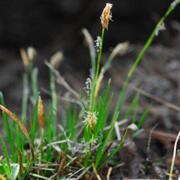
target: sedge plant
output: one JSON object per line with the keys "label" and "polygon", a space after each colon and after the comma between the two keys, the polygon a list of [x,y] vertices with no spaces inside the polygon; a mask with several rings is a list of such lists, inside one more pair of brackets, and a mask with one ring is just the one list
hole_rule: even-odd
{"label": "sedge plant", "polygon": [[[70,179],[72,178],[81,179],[86,176],[100,178],[99,172],[111,161],[112,162],[118,152],[123,148],[127,135],[129,136],[129,130],[134,131],[141,129],[148,114],[148,109],[145,109],[140,118],[137,114],[137,109],[140,105],[140,93],[136,94],[124,115],[122,115],[122,109],[125,102],[128,85],[137,67],[140,63],[144,55],[161,29],[166,19],[180,2],[180,0],[174,0],[164,15],[159,21],[130,69],[125,82],[119,92],[119,96],[116,103],[114,110],[110,110],[114,99],[110,80],[102,86],[102,82],[106,72],[110,67],[114,58],[118,55],[124,54],[128,49],[129,45],[127,42],[118,44],[107,59],[107,61],[102,66],[102,55],[106,32],[112,19],[112,4],[107,3],[101,15],[101,34],[97,39],[95,48],[93,39],[87,29],[82,30],[89,48],[91,63],[90,77],[87,78],[85,85],[85,91],[78,92],[70,85],[65,80],[58,71],[57,66],[61,61],[63,57],[62,53],[58,53],[52,56],[51,61],[46,63],[50,72],[50,91],[47,93],[51,96],[49,105],[44,103],[38,85],[38,69],[34,66],[32,53],[32,49],[26,51],[21,49],[21,55],[25,68],[23,79],[22,110],[21,119],[14,113],[8,109],[2,92],[0,94],[0,108],[2,112],[2,118],[5,129],[5,133],[0,135],[1,142],[0,170],[0,174],[8,179],[25,179],[29,178],[44,179],[54,179],[59,178]],[[63,86],[68,92],[68,96],[58,97],[57,85]],[[58,115],[58,98],[60,98],[61,102],[65,101],[64,112],[62,115]],[[171,168],[171,175],[172,177],[173,168]]]}

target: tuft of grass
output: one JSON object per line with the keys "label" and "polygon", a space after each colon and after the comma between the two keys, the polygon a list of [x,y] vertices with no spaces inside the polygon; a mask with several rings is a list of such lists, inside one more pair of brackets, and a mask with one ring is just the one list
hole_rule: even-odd
{"label": "tuft of grass", "polygon": [[[38,70],[35,66],[33,61],[35,52],[31,47],[26,50],[20,49],[21,56],[25,69],[23,76],[23,87],[21,115],[22,120],[14,113],[7,108],[4,100],[3,93],[0,93],[0,108],[2,111],[2,118],[5,129],[5,133],[1,135],[1,152],[4,158],[0,158],[0,173],[9,179],[24,179],[28,178],[47,179],[63,178],[68,179],[77,177],[77,179],[88,177],[101,179],[100,172],[116,155],[124,146],[127,136],[133,138],[142,127],[148,114],[148,108],[146,108],[140,117],[136,110],[140,107],[140,93],[136,94],[133,99],[124,115],[122,115],[122,109],[126,100],[126,92],[130,81],[136,69],[155,37],[162,28],[166,19],[180,2],[180,0],[175,0],[169,7],[165,14],[159,21],[130,69],[124,84],[120,90],[117,100],[115,99],[111,89],[111,81],[105,82],[102,86],[102,81],[114,58],[118,55],[122,55],[128,51],[129,45],[127,42],[121,43],[116,46],[106,61],[102,66],[102,60],[103,46],[105,39],[105,34],[113,15],[111,14],[112,5],[108,3],[104,9],[101,18],[101,35],[96,42],[97,48],[94,47],[94,41],[89,32],[83,28],[83,33],[88,46],[91,60],[91,72],[85,83],[85,91],[81,90],[78,92],[71,87],[56,69],[62,60],[63,56],[61,52],[58,52],[51,57],[50,62],[45,63],[49,67],[50,83],[50,89],[48,92],[50,99],[49,103],[44,103],[40,95],[40,88],[38,85]],[[58,96],[57,85],[59,85],[67,90],[67,93],[61,97]],[[65,101],[64,106],[58,114],[58,98],[61,98],[61,104]],[[127,119],[129,123],[126,127],[121,119]],[[106,178],[110,179],[112,168],[110,168]],[[116,102],[115,107],[111,110],[112,102]],[[171,177],[173,172],[173,164],[171,165]],[[8,119],[12,119],[14,123],[10,123]],[[129,131],[137,132],[130,134]],[[121,128],[122,133],[118,132]],[[31,159],[29,155],[31,152]],[[5,143],[7,139],[8,143]]]}

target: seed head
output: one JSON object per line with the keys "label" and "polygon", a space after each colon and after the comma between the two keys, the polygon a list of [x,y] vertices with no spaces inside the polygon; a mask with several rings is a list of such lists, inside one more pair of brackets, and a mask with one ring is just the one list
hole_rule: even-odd
{"label": "seed head", "polygon": [[103,28],[108,29],[110,19],[111,21],[112,19],[112,15],[111,10],[113,5],[110,3],[106,3],[106,5],[104,9],[103,10],[102,15],[101,13],[101,17],[100,20],[101,18],[101,23]]}
{"label": "seed head", "polygon": [[34,47],[28,47],[27,50],[27,54],[30,61],[33,61],[36,56],[37,53]]}
{"label": "seed head", "polygon": [[122,56],[128,52],[129,48],[129,43],[128,42],[125,42],[121,43],[117,44],[117,45],[113,50],[109,57],[109,59],[113,60],[117,55],[118,55]]}
{"label": "seed head", "polygon": [[92,131],[93,132],[94,132],[97,121],[97,117],[96,112],[87,112],[87,114],[85,118],[85,121],[84,121],[86,125],[90,127]]}
{"label": "seed head", "polygon": [[62,52],[59,51],[54,54],[53,55],[50,60],[51,65],[56,69],[58,68],[64,57]]}
{"label": "seed head", "polygon": [[29,64],[29,59],[27,54],[25,50],[26,49],[20,49],[20,52],[21,58],[25,67],[27,67]]}
{"label": "seed head", "polygon": [[32,47],[28,47],[26,50],[22,48],[21,50],[20,48],[20,52],[21,58],[25,67],[29,66],[29,65],[34,59],[36,55],[37,54],[35,49]]}

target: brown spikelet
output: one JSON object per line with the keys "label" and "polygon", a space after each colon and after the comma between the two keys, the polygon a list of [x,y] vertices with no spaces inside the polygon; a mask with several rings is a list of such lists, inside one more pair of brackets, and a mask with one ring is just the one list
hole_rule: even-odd
{"label": "brown spikelet", "polygon": [[41,96],[39,96],[38,101],[38,118],[39,124],[41,128],[42,132],[44,132],[44,109],[43,102]]}
{"label": "brown spikelet", "polygon": [[93,132],[94,132],[96,123],[96,118],[94,114],[92,114],[94,113],[90,114],[89,121],[89,125],[92,131]]}
{"label": "brown spikelet", "polygon": [[20,52],[21,58],[25,67],[27,67],[29,65],[30,61],[26,52],[25,49],[20,49]]}
{"label": "brown spikelet", "polygon": [[2,105],[0,105],[0,110],[7,114],[11,119],[17,123],[20,129],[23,133],[27,139],[28,142],[31,150],[32,156],[33,161],[34,159],[34,152],[30,137],[29,136],[28,132],[25,126],[22,122],[18,117],[18,116]]}
{"label": "brown spikelet", "polygon": [[102,15],[101,13],[101,17],[100,20],[101,18],[101,23],[103,28],[108,29],[110,19],[111,21],[112,19],[112,15],[111,10],[113,5],[110,3],[106,3],[106,5],[104,9],[103,10]]}
{"label": "brown spikelet", "polygon": [[94,132],[96,125],[97,121],[97,117],[96,112],[87,112],[87,115],[84,122],[86,123],[86,125],[90,127],[93,133],[94,133]]}

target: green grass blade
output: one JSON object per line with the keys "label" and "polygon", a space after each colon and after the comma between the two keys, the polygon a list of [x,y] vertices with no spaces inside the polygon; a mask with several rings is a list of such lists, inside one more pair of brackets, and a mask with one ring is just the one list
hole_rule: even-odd
{"label": "green grass blade", "polygon": [[136,109],[139,98],[139,93],[136,93],[136,94],[131,103],[126,112],[124,116],[124,119],[129,119],[129,117],[130,117],[132,112]]}
{"label": "green grass blade", "polygon": [[76,138],[76,128],[75,128],[77,116],[76,113],[76,109],[74,108],[72,109],[68,103],[66,110],[66,131],[67,137],[71,140],[75,140]]}
{"label": "green grass blade", "polygon": [[[7,114],[3,112],[2,113],[2,117],[4,124],[7,138],[9,142],[10,146],[10,149],[13,153],[14,149],[14,142],[12,133],[11,128],[9,123]],[[0,105],[1,103],[4,107],[5,106],[4,97],[2,92],[0,92]]]}
{"label": "green grass blade", "polygon": [[33,117],[31,123],[30,133],[32,141],[33,143],[35,138],[36,137],[37,131],[38,116],[38,98],[40,93],[38,92],[35,98],[35,105],[33,111]]}
{"label": "green grass blade", "polygon": [[100,101],[98,105],[98,112],[97,110],[98,117],[96,126],[95,131],[95,139],[98,134],[100,130],[101,130],[105,127],[106,123],[110,110],[110,106],[112,102],[113,96],[114,95],[110,95],[110,83],[105,89],[105,90],[102,96],[101,95]]}
{"label": "green grass blade", "polygon": [[146,108],[146,109],[143,113],[140,119],[141,120],[139,120],[137,125],[139,129],[141,129],[143,124],[144,124],[144,123],[149,112],[149,108]]}
{"label": "green grass blade", "polygon": [[[7,149],[6,143],[5,143],[3,138],[0,136],[1,148],[3,149],[1,149],[3,153],[5,160],[6,164],[3,165],[7,165],[9,170],[11,169],[10,161],[10,157]],[[10,172],[7,174],[10,175]]]}

